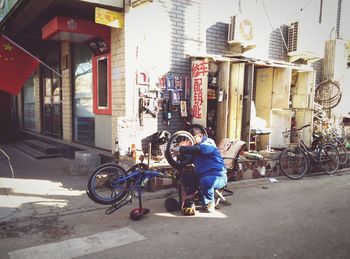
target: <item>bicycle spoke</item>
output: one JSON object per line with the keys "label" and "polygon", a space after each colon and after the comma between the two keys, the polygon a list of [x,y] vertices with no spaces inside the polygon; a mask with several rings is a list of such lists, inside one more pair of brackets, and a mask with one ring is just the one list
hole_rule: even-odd
{"label": "bicycle spoke", "polygon": [[324,172],[328,174],[333,174],[338,170],[339,166],[339,154],[335,146],[330,144],[327,144],[323,146],[320,151],[319,160],[321,167],[323,171]]}

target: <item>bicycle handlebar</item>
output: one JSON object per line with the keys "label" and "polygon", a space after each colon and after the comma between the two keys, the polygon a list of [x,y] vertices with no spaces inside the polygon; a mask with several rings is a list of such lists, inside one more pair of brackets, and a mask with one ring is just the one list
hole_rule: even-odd
{"label": "bicycle handlebar", "polygon": [[310,127],[311,125],[312,124],[308,124],[306,125],[305,125],[299,128],[293,128],[293,129],[282,132],[282,134],[284,134],[289,133],[293,131],[299,131],[307,127]]}

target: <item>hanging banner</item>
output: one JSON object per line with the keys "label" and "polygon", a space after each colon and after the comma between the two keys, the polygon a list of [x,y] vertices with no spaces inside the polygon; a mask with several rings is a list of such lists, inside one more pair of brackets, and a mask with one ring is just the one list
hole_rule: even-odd
{"label": "hanging banner", "polygon": [[8,92],[17,96],[20,91],[29,77],[33,72],[40,62],[23,49],[21,49],[10,41],[4,36],[0,34],[0,90]]}
{"label": "hanging banner", "polygon": [[207,97],[208,79],[209,61],[206,59],[202,59],[200,60],[196,60],[192,61],[192,70],[191,68],[192,82],[191,89],[192,94],[191,99],[192,121],[193,124],[199,124],[206,127],[207,117]]}
{"label": "hanging banner", "polygon": [[105,25],[116,28],[123,28],[124,24],[124,18],[123,13],[117,12],[110,10],[97,7],[95,9],[95,21],[96,23]]}

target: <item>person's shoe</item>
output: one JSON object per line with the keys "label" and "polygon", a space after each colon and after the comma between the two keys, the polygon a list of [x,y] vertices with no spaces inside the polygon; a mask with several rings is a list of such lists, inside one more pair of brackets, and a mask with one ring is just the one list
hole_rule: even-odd
{"label": "person's shoe", "polygon": [[215,212],[215,204],[213,202],[209,202],[205,207],[205,211],[209,213],[211,213]]}

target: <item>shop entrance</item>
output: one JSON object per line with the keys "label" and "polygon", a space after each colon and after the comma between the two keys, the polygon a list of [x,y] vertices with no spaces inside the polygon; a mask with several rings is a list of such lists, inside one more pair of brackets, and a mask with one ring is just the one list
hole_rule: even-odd
{"label": "shop entrance", "polygon": [[[62,116],[61,93],[61,81],[59,76],[55,73],[47,68],[42,68],[42,82],[43,104],[43,131],[45,135],[51,136],[57,138],[62,138]],[[50,66],[58,72],[58,66]]]}

